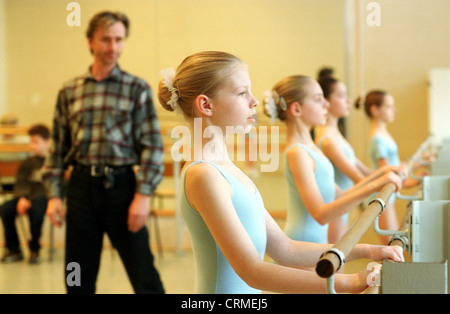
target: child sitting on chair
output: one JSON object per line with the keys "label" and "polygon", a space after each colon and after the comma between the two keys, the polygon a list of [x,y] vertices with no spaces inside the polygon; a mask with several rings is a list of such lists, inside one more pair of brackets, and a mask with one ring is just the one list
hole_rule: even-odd
{"label": "child sitting on chair", "polygon": [[30,143],[30,147],[33,155],[21,162],[16,177],[16,181],[14,187],[14,198],[4,203],[0,208],[1,217],[3,222],[6,247],[6,251],[2,259],[2,263],[10,263],[23,260],[23,255],[21,249],[15,223],[15,219],[18,213],[20,216],[28,213],[31,237],[29,241],[30,256],[29,263],[34,264],[39,262],[39,251],[40,247],[39,240],[41,236],[41,230],[47,206],[47,199],[45,190],[41,176],[41,170],[44,160],[48,153],[50,144],[49,129],[43,125],[35,125],[29,129]]}

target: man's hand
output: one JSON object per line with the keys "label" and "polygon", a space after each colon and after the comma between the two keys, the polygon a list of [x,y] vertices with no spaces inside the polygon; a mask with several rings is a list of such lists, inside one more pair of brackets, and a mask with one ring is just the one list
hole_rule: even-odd
{"label": "man's hand", "polygon": [[17,213],[20,215],[26,214],[26,213],[31,206],[31,201],[24,197],[21,197],[18,202],[17,205],[16,210],[17,208]]}
{"label": "man's hand", "polygon": [[57,197],[53,197],[48,200],[48,202],[46,214],[49,218],[52,225],[59,227],[61,227],[65,218],[65,216],[62,199]]}
{"label": "man's hand", "polygon": [[149,215],[150,197],[146,195],[142,194],[136,193],[133,200],[130,205],[129,209],[128,218],[128,229],[132,232],[136,232],[140,230],[145,224]]}

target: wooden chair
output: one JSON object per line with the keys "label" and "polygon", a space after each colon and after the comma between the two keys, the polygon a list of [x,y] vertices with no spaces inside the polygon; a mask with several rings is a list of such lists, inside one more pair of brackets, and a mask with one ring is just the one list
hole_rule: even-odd
{"label": "wooden chair", "polygon": [[[161,237],[159,228],[158,217],[163,216],[169,217],[175,216],[175,209],[169,209],[164,206],[164,200],[169,199],[176,200],[176,190],[175,186],[178,179],[177,171],[180,171],[182,165],[178,164],[177,166],[174,162],[164,162],[164,167],[163,178],[173,178],[175,181],[173,187],[164,188],[160,187],[156,189],[151,197],[150,204],[150,218],[153,222],[158,249],[158,250],[162,257],[162,248]],[[175,168],[179,167],[179,169]]]}

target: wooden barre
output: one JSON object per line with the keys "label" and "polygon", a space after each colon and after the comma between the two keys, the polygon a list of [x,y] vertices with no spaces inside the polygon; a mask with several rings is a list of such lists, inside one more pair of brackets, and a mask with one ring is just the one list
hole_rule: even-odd
{"label": "wooden barre", "polygon": [[341,266],[345,261],[345,257],[350,253],[353,248],[360,240],[373,223],[376,217],[383,213],[384,207],[382,203],[386,204],[391,196],[396,191],[396,186],[392,183],[387,183],[381,190],[376,197],[368,206],[360,216],[348,230],[337,244],[336,244],[329,250],[325,252],[316,264],[316,271],[319,276],[323,278],[328,278],[334,274]]}

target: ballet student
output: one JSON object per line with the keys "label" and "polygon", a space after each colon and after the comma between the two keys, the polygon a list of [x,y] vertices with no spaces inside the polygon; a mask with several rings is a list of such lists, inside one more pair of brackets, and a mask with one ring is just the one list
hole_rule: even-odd
{"label": "ballet student", "polygon": [[329,160],[315,144],[310,132],[314,126],[325,124],[329,105],[325,99],[320,85],[313,78],[297,75],[287,77],[275,84],[272,90],[265,93],[265,113],[272,118],[278,118],[286,123],[287,129],[287,135],[285,157],[286,176],[288,188],[289,204],[285,228],[285,232],[289,238],[296,240],[320,243],[329,243],[328,236],[328,224],[341,217],[360,203],[371,194],[379,190],[389,182],[395,183],[398,189],[402,186],[401,178],[391,171],[386,173],[380,172],[365,178],[344,192],[335,183],[333,166]]}
{"label": "ballet student", "polygon": [[[373,90],[367,93],[364,102],[364,108],[366,115],[370,118],[369,153],[373,168],[377,169],[387,165],[402,166],[398,151],[397,143],[388,131],[388,125],[394,122],[396,111],[394,99],[388,92],[381,90]],[[394,230],[398,230],[399,225],[395,210],[395,196],[394,194],[386,205],[386,209],[380,217],[379,224],[381,229]],[[418,184],[418,181],[407,177],[406,171],[404,174],[406,178],[403,183],[403,187],[408,188]],[[357,100],[355,105],[358,109],[360,106],[360,100]],[[383,237],[386,244],[389,240],[388,237]]]}
{"label": "ballet student", "polygon": [[[335,182],[342,191],[346,191],[354,185],[373,173],[375,171],[368,167],[360,160],[356,156],[353,148],[343,135],[340,128],[339,122],[341,118],[345,118],[349,116],[351,106],[347,92],[347,88],[345,84],[332,76],[332,70],[324,68],[319,74],[318,82],[322,89],[324,97],[329,105],[326,123],[315,127],[315,136],[314,141],[324,154],[331,162],[334,168]],[[346,213],[337,219],[330,222],[328,229],[328,239],[330,243],[334,243],[340,239],[347,229],[349,213]],[[383,166],[376,175],[382,174],[392,170],[391,166]]]}
{"label": "ballet student", "polygon": [[[159,85],[158,96],[161,105],[169,111],[182,112],[186,120],[190,122],[193,141],[191,156],[182,169],[180,183],[180,208],[191,236],[196,268],[195,291],[199,293],[259,293],[263,290],[286,293],[314,293],[325,292],[325,281],[315,273],[296,268],[315,265],[321,255],[330,245],[291,241],[282,231],[265,209],[262,198],[253,182],[229,159],[225,141],[228,130],[248,132],[255,120],[257,101],[251,91],[251,82],[246,64],[236,57],[224,52],[207,51],[193,54],[185,59],[172,74],[166,70]],[[387,258],[402,262],[403,256],[398,249],[385,246],[375,246],[363,244],[355,246],[348,259],[367,257],[376,260]],[[358,293],[366,288],[367,270],[354,274],[339,274],[334,278],[337,291]],[[278,264],[264,261],[265,253],[273,258]],[[200,141],[196,132],[200,132],[202,136]]]}

